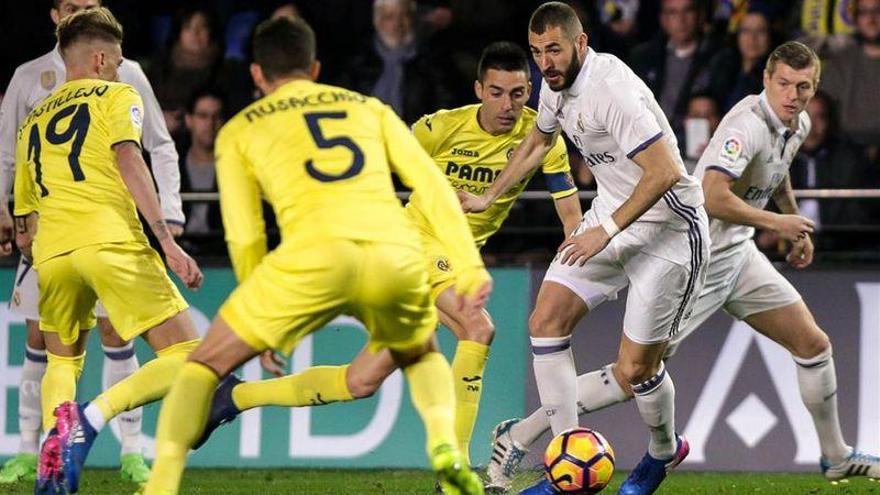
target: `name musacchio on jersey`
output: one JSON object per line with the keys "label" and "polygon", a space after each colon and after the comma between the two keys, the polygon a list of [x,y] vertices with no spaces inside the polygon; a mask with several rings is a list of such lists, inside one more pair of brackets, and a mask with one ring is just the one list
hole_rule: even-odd
{"label": "name musacchio on jersey", "polygon": [[677,211],[682,206],[697,208],[703,204],[702,190],[697,179],[687,173],[678,151],[677,141],[672,129],[650,90],[627,65],[612,55],[598,53],[589,48],[583,66],[571,87],[561,91],[552,91],[545,83],[541,90],[537,125],[542,132],[551,133],[561,128],[577,147],[596,178],[598,194],[591,207],[602,218],[609,216],[631,196],[644,171],[632,159],[657,140],[664,139],[673,152],[676,163],[682,175],[681,180],[637,221],[668,223],[686,228],[686,223]]}
{"label": "name musacchio on jersey", "polygon": [[[753,207],[763,209],[788,174],[793,159],[810,130],[810,121],[807,113],[802,111],[797,121],[797,129],[791,129],[782,122],[771,109],[765,93],[758,95],[749,95],[735,105],[722,120],[699,161],[695,173],[701,179],[707,170],[715,170],[726,174],[735,180],[730,191]],[[722,251],[740,243],[750,241],[754,235],[754,227],[729,223],[713,218],[709,225],[713,251]]]}

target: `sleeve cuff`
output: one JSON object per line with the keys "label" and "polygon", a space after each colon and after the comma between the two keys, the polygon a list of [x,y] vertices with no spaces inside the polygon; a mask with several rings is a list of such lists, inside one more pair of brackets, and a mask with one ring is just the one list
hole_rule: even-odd
{"label": "sleeve cuff", "polygon": [[563,191],[555,192],[551,192],[551,197],[555,200],[564,198],[572,195],[578,192],[578,188],[573,188]]}
{"label": "sleeve cuff", "polygon": [[574,183],[570,174],[566,172],[553,173],[545,174],[545,179],[547,188],[554,196],[558,193],[569,191],[574,187]]}
{"label": "sleeve cuff", "polygon": [[728,176],[737,181],[740,177],[740,175],[724,167],[716,165],[710,165],[706,167],[706,170],[715,170],[719,172],[723,173]]}
{"label": "sleeve cuff", "polygon": [[634,158],[636,155],[644,150],[663,136],[663,132],[662,131],[648,139],[628,153],[626,156],[630,160]]}
{"label": "sleeve cuff", "polygon": [[550,130],[546,130],[536,123],[535,126],[538,130],[544,134],[550,135],[555,133],[556,129]]}

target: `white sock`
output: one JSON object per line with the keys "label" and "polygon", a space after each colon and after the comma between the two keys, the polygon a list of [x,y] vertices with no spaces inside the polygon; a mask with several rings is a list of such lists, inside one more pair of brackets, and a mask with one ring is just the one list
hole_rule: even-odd
{"label": "white sock", "polygon": [[[597,370],[578,376],[577,380],[578,396],[577,406],[579,416],[619,403],[629,400],[629,395],[622,389],[612,373],[613,364],[609,364]],[[549,419],[542,409],[538,409],[529,416],[514,425],[510,431],[511,438],[520,446],[527,448],[551,427]]]}
{"label": "white sock", "polygon": [[676,442],[674,426],[674,405],[675,389],[671,377],[666,371],[665,364],[661,364],[657,374],[644,382],[632,386],[637,406],[643,420],[650,429],[651,434],[648,452],[653,458],[661,460],[671,459],[675,455],[676,447]]}
{"label": "white sock", "polygon": [[851,449],[844,441],[841,430],[838,416],[836,372],[832,355],[832,349],[830,345],[826,351],[810,359],[802,359],[792,356],[796,363],[798,382],[803,402],[811,415],[819,438],[822,455],[832,465],[840,463],[850,455]]}
{"label": "white sock", "polygon": [[47,356],[45,350],[39,350],[26,346],[26,354],[22,368],[18,394],[19,398],[18,415],[19,415],[20,445],[19,451],[22,453],[37,454],[39,449],[39,440],[42,422],[41,407],[41,382],[47,366]]}
{"label": "white sock", "polygon": [[100,409],[92,402],[87,406],[83,412],[84,416],[88,421],[90,425],[94,428],[96,432],[100,432],[106,424],[106,421]]}
{"label": "white sock", "polygon": [[[134,343],[130,342],[124,346],[120,347],[102,346],[105,354],[103,380],[102,386],[105,391],[116,383],[126,378],[138,370],[139,364],[134,351]],[[119,428],[121,448],[121,455],[132,453],[141,453],[142,407],[120,413],[113,421]]]}
{"label": "white sock", "polygon": [[552,431],[556,434],[578,426],[576,397],[578,389],[577,384],[577,374],[573,357],[570,346],[571,336],[554,338],[540,338],[532,337],[531,342],[533,353],[533,366],[540,398],[544,412],[548,418]]}

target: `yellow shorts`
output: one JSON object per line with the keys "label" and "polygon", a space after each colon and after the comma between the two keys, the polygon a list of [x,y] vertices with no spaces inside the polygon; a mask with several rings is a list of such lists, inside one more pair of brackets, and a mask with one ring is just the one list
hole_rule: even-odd
{"label": "yellow shorts", "polygon": [[311,244],[299,247],[281,245],[263,259],[253,272],[230,296],[220,309],[219,314],[240,338],[257,351],[271,348],[289,354],[303,337],[325,325],[340,314],[348,314],[362,321],[370,333],[369,347],[373,351],[383,348],[405,350],[425,342],[432,336],[437,324],[437,317],[430,294],[422,254],[416,249],[394,244],[336,239],[316,239]]}
{"label": "yellow shorts", "polygon": [[436,300],[439,295],[447,289],[455,285],[455,276],[453,265],[447,256],[444,247],[437,237],[425,230],[420,230],[420,235],[425,258],[428,264],[427,268],[432,300]]}
{"label": "yellow shorts", "polygon": [[123,242],[86,246],[42,262],[36,268],[38,274],[40,327],[44,331],[58,333],[62,342],[69,345],[78,340],[80,329],[91,329],[96,323],[94,309],[97,298],[103,302],[112,324],[123,339],[129,341],[186,309],[188,305],[168,276],[163,261],[149,245],[135,242]]}

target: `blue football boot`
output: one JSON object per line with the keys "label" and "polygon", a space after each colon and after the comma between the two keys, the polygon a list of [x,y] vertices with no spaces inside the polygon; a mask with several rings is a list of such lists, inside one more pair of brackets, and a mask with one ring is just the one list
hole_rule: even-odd
{"label": "blue football boot", "polygon": [[234,403],[232,397],[232,392],[234,387],[242,382],[235,374],[230,374],[220,382],[214,394],[205,427],[202,436],[193,444],[192,449],[198,449],[206,442],[215,429],[222,425],[232,422],[242,412]]}
{"label": "blue football boot", "polygon": [[80,405],[75,402],[69,401],[57,407],[55,411],[58,436],[60,442],[62,467],[64,479],[68,493],[77,493],[82,470],[89,452],[98,433],[88,421],[83,412],[88,403]]}
{"label": "blue football boot", "polygon": [[558,495],[558,492],[553,487],[548,480],[542,479],[534,485],[519,492],[519,495]]}
{"label": "blue football boot", "polygon": [[684,460],[689,453],[689,445],[686,439],[676,434],[677,446],[674,456],[669,460],[658,460],[646,453],[640,462],[619,488],[618,495],[646,495],[653,494],[665,478],[667,474]]}

